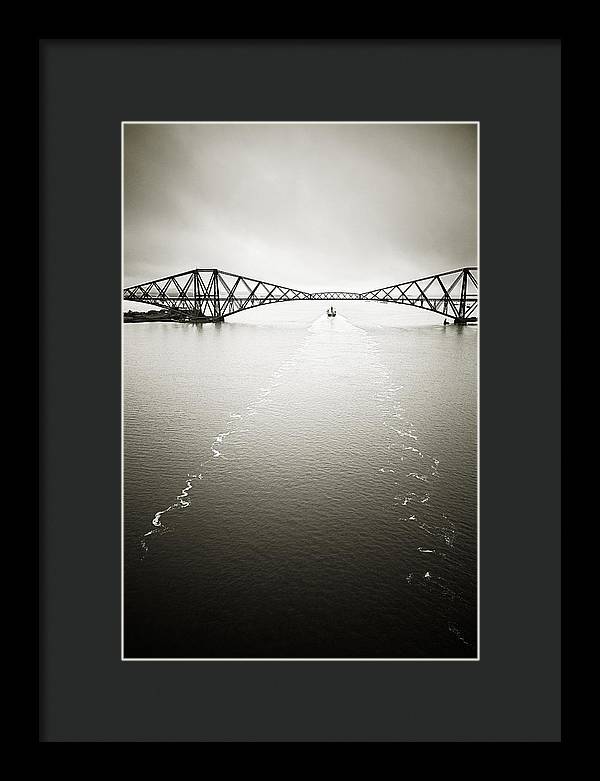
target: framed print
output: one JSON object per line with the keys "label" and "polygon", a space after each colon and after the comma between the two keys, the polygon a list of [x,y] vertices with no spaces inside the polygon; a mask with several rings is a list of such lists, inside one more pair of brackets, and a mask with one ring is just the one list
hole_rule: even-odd
{"label": "framed print", "polygon": [[[560,741],[560,466],[533,457],[555,446],[559,396],[559,316],[548,321],[532,352],[532,328],[542,301],[560,292],[560,41],[258,40],[47,40],[40,41],[42,493],[40,605],[40,741]],[[82,301],[81,317],[59,302]],[[533,571],[530,551],[542,545]]]}
{"label": "framed print", "polygon": [[478,123],[128,123],[123,123],[123,397],[123,659],[478,659],[477,371],[478,357]]}

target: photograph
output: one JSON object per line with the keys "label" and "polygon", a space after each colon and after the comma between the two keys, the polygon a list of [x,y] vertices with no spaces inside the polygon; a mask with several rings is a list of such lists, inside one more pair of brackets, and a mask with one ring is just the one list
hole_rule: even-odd
{"label": "photograph", "polygon": [[480,123],[476,120],[427,122],[160,122],[148,118],[121,122],[121,289],[114,294],[121,297],[121,660],[132,662],[150,660],[480,661],[479,374]]}

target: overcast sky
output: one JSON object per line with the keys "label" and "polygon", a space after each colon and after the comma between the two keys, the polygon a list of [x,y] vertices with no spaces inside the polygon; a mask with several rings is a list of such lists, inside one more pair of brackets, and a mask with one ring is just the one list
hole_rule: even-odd
{"label": "overcast sky", "polygon": [[358,292],[477,263],[477,126],[469,125],[139,125],[125,125],[124,148],[125,286],[197,268],[216,268],[304,290],[348,290]]}

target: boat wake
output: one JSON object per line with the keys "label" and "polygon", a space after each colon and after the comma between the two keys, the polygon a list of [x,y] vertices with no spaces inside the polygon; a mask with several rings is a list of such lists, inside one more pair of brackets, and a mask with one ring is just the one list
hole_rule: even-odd
{"label": "boat wake", "polygon": [[[245,419],[256,415],[259,407],[268,402],[269,398],[282,384],[282,379],[297,367],[298,362],[316,334],[325,333],[326,317],[319,317],[307,330],[307,334],[304,340],[291,356],[272,372],[266,384],[261,386],[256,397],[247,404],[243,412],[233,411],[229,413],[227,425],[224,430],[216,434],[209,446],[210,455],[207,461],[199,462],[197,474],[188,473],[185,486],[172,504],[157,512],[151,522],[152,528],[140,537],[141,559],[149,550],[150,538],[166,533],[174,525],[166,522],[165,515],[188,508],[191,503],[190,493],[194,486],[193,481],[198,481],[203,479],[214,462],[227,460],[225,438],[238,435],[250,431],[243,427]],[[336,324],[339,330],[359,330],[347,322],[343,317]]]}

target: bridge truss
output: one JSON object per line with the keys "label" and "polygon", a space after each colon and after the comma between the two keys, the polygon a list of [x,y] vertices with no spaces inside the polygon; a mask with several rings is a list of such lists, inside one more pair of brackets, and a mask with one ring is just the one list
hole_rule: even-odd
{"label": "bridge truss", "polygon": [[180,319],[195,322],[218,322],[233,314],[263,305],[300,300],[361,300],[401,304],[428,310],[452,319],[457,324],[477,321],[478,293],[477,269],[473,266],[459,269],[362,293],[331,291],[310,293],[214,269],[197,269],[128,287],[123,292],[124,300],[153,305],[167,310]]}

